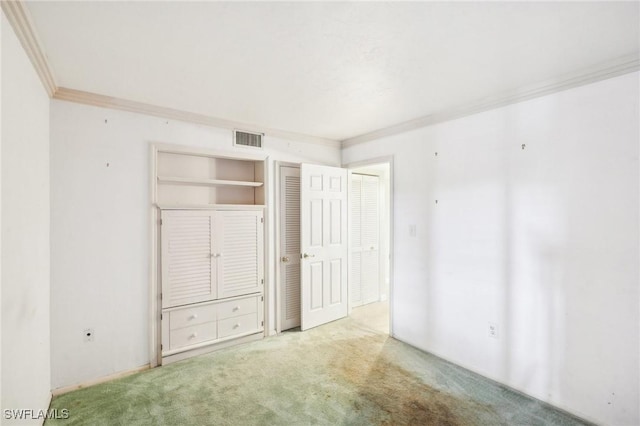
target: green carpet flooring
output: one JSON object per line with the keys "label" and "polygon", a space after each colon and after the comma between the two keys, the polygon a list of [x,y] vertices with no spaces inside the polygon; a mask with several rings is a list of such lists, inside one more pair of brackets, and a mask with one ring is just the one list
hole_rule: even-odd
{"label": "green carpet flooring", "polygon": [[69,409],[69,418],[47,420],[46,426],[97,425],[385,425],[576,425],[585,423],[545,404],[514,392],[482,377],[374,331],[348,318],[304,332],[294,331],[248,344],[211,353],[55,397],[50,405],[52,409]]}

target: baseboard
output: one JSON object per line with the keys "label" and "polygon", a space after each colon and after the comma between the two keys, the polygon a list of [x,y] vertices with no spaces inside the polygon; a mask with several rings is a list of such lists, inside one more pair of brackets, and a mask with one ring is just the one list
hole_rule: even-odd
{"label": "baseboard", "polygon": [[395,339],[415,349],[433,356],[443,361],[456,367],[464,369],[478,376],[499,386],[507,389],[515,393],[523,396],[527,398],[535,400],[544,405],[552,407],[553,409],[563,413],[585,424],[591,424],[596,425],[600,423],[586,415],[572,411],[566,407],[555,405],[549,402],[536,397],[529,394],[525,391],[504,383],[485,374],[479,372],[474,369],[451,360],[437,353],[423,348],[395,336],[391,336]]}
{"label": "baseboard", "polygon": [[129,376],[149,369],[151,365],[147,364],[136,368],[119,372],[113,374],[88,381],[78,384],[63,387],[52,390],[52,395],[53,397],[77,390],[84,388],[90,387],[95,385],[107,382],[117,379]]}

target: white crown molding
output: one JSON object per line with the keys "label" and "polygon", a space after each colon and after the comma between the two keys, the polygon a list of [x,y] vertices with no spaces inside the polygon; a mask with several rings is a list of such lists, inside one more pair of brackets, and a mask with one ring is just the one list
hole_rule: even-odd
{"label": "white crown molding", "polygon": [[364,134],[346,139],[342,141],[342,148],[345,148],[370,141],[414,130],[420,128],[470,115],[535,98],[629,73],[640,70],[640,57],[637,52],[583,70],[554,79],[502,93],[501,95],[484,98],[471,103],[429,115]]}
{"label": "white crown molding", "polygon": [[54,99],[131,112],[154,116],[162,118],[176,120],[226,129],[239,129],[259,133],[263,133],[267,136],[276,137],[294,141],[318,144],[340,149],[342,145],[339,141],[281,130],[252,125],[180,110],[112,97],[68,88],[61,87],[53,95]]}
{"label": "white crown molding", "polygon": [[26,53],[33,65],[36,72],[50,97],[54,94],[57,88],[54,75],[46,57],[26,5],[22,1],[8,0],[0,1],[2,10],[7,18]]}

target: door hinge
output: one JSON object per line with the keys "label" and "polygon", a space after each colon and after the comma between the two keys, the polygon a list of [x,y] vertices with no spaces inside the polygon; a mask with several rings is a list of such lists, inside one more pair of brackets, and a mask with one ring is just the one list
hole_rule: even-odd
{"label": "door hinge", "polygon": [[264,218],[261,218],[261,223],[264,223]]}
{"label": "door hinge", "polygon": [[261,296],[261,301],[264,301],[264,296]]}
{"label": "door hinge", "polygon": [[161,219],[160,218],[159,222],[162,227],[163,224],[163,220]]}
{"label": "door hinge", "polygon": [[163,345],[161,343],[161,352],[163,349]]}
{"label": "door hinge", "polygon": [[261,279],[261,284],[264,284],[264,278]]}
{"label": "door hinge", "polygon": [[264,321],[263,322],[262,320],[261,325],[264,326]]}
{"label": "door hinge", "polygon": [[163,319],[163,315],[161,312],[161,322]]}

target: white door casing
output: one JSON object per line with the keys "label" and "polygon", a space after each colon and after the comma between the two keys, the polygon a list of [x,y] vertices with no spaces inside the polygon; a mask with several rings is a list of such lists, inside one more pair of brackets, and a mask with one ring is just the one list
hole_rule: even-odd
{"label": "white door casing", "polygon": [[300,326],[301,318],[301,280],[300,271],[301,261],[300,256],[301,252],[300,247],[300,167],[281,166],[280,171],[280,258],[280,294],[281,306],[280,310],[281,320],[281,331]]}
{"label": "white door casing", "polygon": [[301,329],[305,330],[347,316],[348,309],[347,264],[348,255],[347,224],[348,201],[347,188],[348,170],[340,168],[306,164],[301,164],[301,248],[302,252],[301,269]]}

